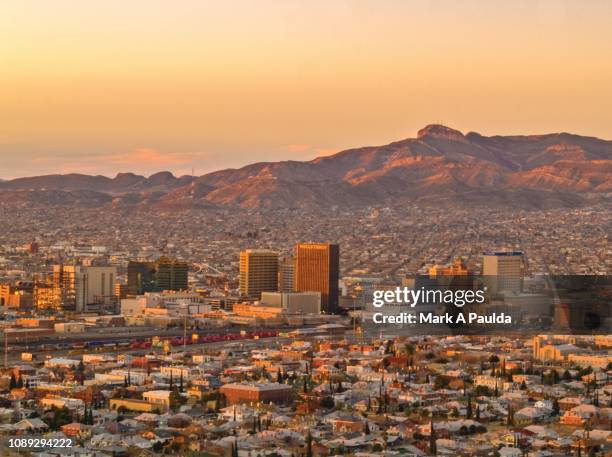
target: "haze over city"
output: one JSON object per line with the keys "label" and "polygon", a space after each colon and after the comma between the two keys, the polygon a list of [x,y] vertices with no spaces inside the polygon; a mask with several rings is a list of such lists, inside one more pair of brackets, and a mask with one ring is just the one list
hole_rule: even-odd
{"label": "haze over city", "polygon": [[85,2],[63,0],[54,2],[5,2],[0,8],[1,71],[0,78],[0,178],[74,172],[109,175],[129,171],[147,175],[165,169],[180,175],[207,172],[263,160],[304,160],[358,146],[382,144],[410,136],[427,123],[445,123],[466,132],[474,129],[483,134],[537,134],[563,131],[612,139],[610,116],[612,105],[612,6],[609,2],[549,1],[523,2],[452,1],[240,2]]}

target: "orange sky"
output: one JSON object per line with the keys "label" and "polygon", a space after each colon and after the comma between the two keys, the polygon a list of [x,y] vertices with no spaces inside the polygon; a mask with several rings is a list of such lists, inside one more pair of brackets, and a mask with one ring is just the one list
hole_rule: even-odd
{"label": "orange sky", "polygon": [[485,134],[536,133],[567,131],[612,139],[612,1],[497,1],[493,0],[351,1],[195,1],[48,1],[22,0],[0,4],[0,178],[73,171],[111,175],[125,170],[148,174],[165,168],[179,174],[195,169],[197,174],[260,160],[307,159],[349,147],[383,143],[412,136],[425,124],[438,122],[466,131],[475,130]]}

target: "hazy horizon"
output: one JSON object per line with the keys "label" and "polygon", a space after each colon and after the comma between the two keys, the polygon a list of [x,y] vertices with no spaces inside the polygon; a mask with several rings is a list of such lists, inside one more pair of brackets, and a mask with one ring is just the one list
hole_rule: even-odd
{"label": "hazy horizon", "polygon": [[0,5],[0,39],[9,45],[0,48],[3,69],[0,78],[0,178],[74,172],[114,177],[119,171],[148,175],[160,171],[198,175],[261,161],[308,160],[354,147],[383,144],[410,137],[427,124],[438,123],[466,132],[474,130],[484,135],[539,134],[562,132],[612,139],[612,3],[594,0],[586,4],[577,0],[521,2],[473,1],[354,1],[308,2],[238,1],[227,4],[209,1],[87,2],[67,0],[45,3],[28,0]]}
{"label": "hazy horizon", "polygon": [[[127,173],[149,177],[155,174],[163,172],[171,172],[175,177],[188,176],[201,176],[209,173],[226,169],[238,169],[259,162],[271,162],[292,160],[307,161],[322,157],[334,155],[343,150],[338,150],[304,159],[286,158],[280,158],[277,160],[252,160],[238,165],[204,170],[200,174],[195,167],[184,172],[175,172],[171,167],[167,168],[151,169],[145,172],[139,172],[132,169],[123,169],[118,171],[102,173],[88,173],[77,170],[73,170],[65,172],[54,172],[34,174],[25,174],[13,176],[0,176],[0,181],[4,181],[21,178],[49,175],[66,174],[80,174],[94,176],[104,176],[109,178],[113,178],[120,174]],[[379,144],[355,145],[356,148],[365,147],[375,147],[410,138],[414,138],[418,135],[416,131],[413,135],[407,136],[400,138],[391,139],[384,143]],[[541,132],[539,133],[531,133],[526,135],[539,135],[568,133],[587,137],[587,135],[581,135],[575,132]],[[480,131],[474,129],[469,131],[462,131],[463,135],[472,132],[485,135]],[[522,136],[526,134],[518,133],[508,135]],[[603,140],[610,141],[606,138],[599,138]],[[454,127],[446,125],[446,127]],[[345,149],[351,149],[351,147]]]}

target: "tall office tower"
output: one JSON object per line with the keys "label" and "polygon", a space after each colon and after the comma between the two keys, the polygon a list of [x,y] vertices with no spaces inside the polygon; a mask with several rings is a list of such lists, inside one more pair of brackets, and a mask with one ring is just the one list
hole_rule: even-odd
{"label": "tall office tower", "polygon": [[156,263],[156,286],[157,290],[171,290],[176,291],[188,289],[188,263],[165,257],[161,257]]}
{"label": "tall office tower", "polygon": [[297,292],[321,292],[321,307],[323,313],[330,314],[336,313],[338,309],[339,291],[339,246],[336,244],[322,243],[300,243],[296,247],[295,288]]}
{"label": "tall office tower", "polygon": [[278,290],[281,292],[293,292],[295,289],[295,259],[292,257],[285,257],[279,260],[278,281]]}
{"label": "tall office tower", "polygon": [[485,281],[490,288],[492,293],[507,292],[512,292],[517,293],[522,291],[523,276],[524,268],[524,256],[522,252],[518,251],[505,251],[503,252],[487,252],[483,253],[483,268],[482,273]]}
{"label": "tall office tower", "polygon": [[84,284],[85,276],[81,266],[75,265],[53,265],[53,271],[52,282],[53,284],[54,308],[75,311],[83,311],[86,300],[86,289]]}
{"label": "tall office tower", "polygon": [[114,293],[114,284],[116,276],[116,267],[96,266],[85,267],[78,265],[53,265],[53,284],[54,308],[80,312],[85,311],[88,305],[94,305],[99,308],[116,304],[116,299]]}
{"label": "tall office tower", "polygon": [[240,295],[251,300],[261,300],[261,292],[274,292],[278,290],[278,278],[279,256],[277,252],[269,250],[259,249],[248,249],[240,252],[240,276],[239,281]]}
{"label": "tall office tower", "polygon": [[141,295],[147,292],[152,292],[156,290],[156,266],[154,262],[145,262],[129,261],[127,268],[127,293],[131,295]]}
{"label": "tall office tower", "polygon": [[141,295],[147,292],[152,292],[168,290],[179,291],[188,289],[188,263],[166,257],[162,257],[155,262],[151,262],[129,261],[127,269],[127,293],[131,295]]}

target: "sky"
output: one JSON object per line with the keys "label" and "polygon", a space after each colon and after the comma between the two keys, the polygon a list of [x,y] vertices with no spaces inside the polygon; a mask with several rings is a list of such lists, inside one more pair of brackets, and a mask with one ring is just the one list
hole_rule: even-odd
{"label": "sky", "polygon": [[416,135],[417,130],[430,123],[441,123],[465,132],[477,131],[483,134],[523,134],[568,131],[612,140],[612,2],[595,0],[520,1],[476,0],[313,0],[303,1],[111,0],[86,2],[79,0],[0,2],[0,178],[74,172],[110,175],[129,171],[147,175],[164,169],[180,174],[195,174],[267,160],[305,160],[352,147],[382,144]]}

